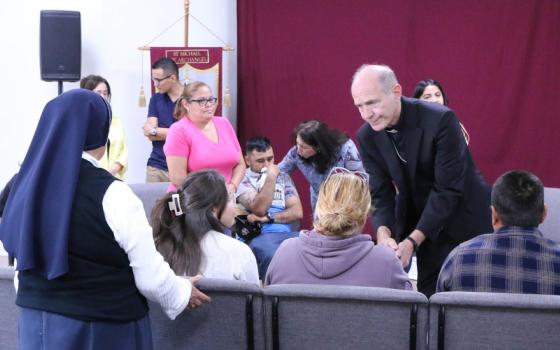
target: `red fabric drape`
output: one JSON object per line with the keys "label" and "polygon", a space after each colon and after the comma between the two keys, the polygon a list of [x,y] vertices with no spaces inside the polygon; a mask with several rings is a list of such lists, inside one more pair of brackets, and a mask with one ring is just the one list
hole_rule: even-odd
{"label": "red fabric drape", "polygon": [[[292,143],[291,132],[301,120],[318,119],[353,136],[362,122],[350,96],[350,81],[353,73],[362,63],[386,63],[394,69],[406,95],[410,95],[417,81],[428,78],[437,79],[442,83],[450,100],[450,104],[471,135],[470,149],[477,164],[490,184],[503,172],[516,168],[526,169],[537,174],[547,186],[560,187],[560,173],[556,153],[560,145],[560,48],[560,0],[447,0],[394,0],[390,1],[372,0],[304,0],[238,0],[238,82],[239,100],[238,123],[241,142],[254,135],[266,135],[272,139],[277,159],[281,159]],[[309,216],[308,187],[296,176],[304,207]]]}

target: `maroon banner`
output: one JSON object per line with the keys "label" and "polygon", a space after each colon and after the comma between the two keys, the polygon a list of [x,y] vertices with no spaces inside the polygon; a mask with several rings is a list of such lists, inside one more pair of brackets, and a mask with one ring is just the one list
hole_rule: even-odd
{"label": "maroon banner", "polygon": [[[202,81],[209,85],[214,95],[218,100],[216,115],[221,115],[222,87],[222,47],[201,47],[197,48],[189,47],[151,47],[150,51],[151,57],[151,65],[161,58],[165,57],[173,59],[177,64],[179,68],[179,79],[182,83],[187,84],[193,81]],[[153,95],[156,91],[152,81],[151,88]]]}

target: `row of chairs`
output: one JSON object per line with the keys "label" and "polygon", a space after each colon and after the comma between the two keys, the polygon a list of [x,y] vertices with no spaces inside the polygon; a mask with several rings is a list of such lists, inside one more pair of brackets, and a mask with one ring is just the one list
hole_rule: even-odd
{"label": "row of chairs", "polygon": [[190,312],[183,313],[176,321],[168,321],[158,306],[152,304],[150,314],[156,349],[398,349],[560,349],[560,332],[556,332],[560,318],[560,296],[457,292],[437,293],[429,299],[419,292],[367,287],[311,285],[274,285],[261,288],[238,281],[204,280],[200,287],[213,298],[212,303]]}
{"label": "row of chairs", "polygon": [[[439,293],[428,299],[419,292],[367,287],[311,285],[274,285],[263,288],[239,281],[205,279],[198,286],[212,297],[212,302],[196,309],[184,311],[174,322],[168,319],[157,304],[150,303],[150,316],[155,349],[381,349],[554,349],[560,347],[560,332],[556,332],[560,319],[560,296],[455,292]],[[0,349],[17,349],[17,307],[14,303],[13,272],[12,268],[0,268]]]}
{"label": "row of chairs", "polygon": [[[560,297],[554,296],[492,294],[482,293],[442,293],[434,295],[429,301],[420,293],[385,289],[338,286],[317,286],[281,285],[262,288],[235,281],[204,280],[200,287],[213,297],[213,302],[199,309],[185,312],[175,321],[168,320],[157,305],[149,305],[155,349],[304,349],[308,348],[327,349],[351,348],[412,349],[470,349],[474,348],[551,349],[560,348],[560,332],[555,332],[555,327],[560,319]],[[17,308],[14,304],[13,273],[12,268],[0,268],[0,349],[17,349]],[[560,188],[545,188],[545,199],[549,207],[549,216],[540,228],[545,235],[560,242]],[[167,183],[131,184],[132,189],[141,199],[148,217],[156,200],[165,193]]]}

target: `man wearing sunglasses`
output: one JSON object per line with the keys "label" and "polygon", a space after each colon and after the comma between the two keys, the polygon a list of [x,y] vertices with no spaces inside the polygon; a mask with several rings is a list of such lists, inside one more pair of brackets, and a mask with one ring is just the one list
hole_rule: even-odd
{"label": "man wearing sunglasses", "polygon": [[358,131],[360,149],[365,169],[370,175],[373,211],[372,220],[378,243],[392,247],[405,267],[409,266],[412,255],[416,252],[418,264],[418,290],[429,296],[434,293],[438,274],[445,258],[455,246],[477,235],[491,231],[490,206],[490,189],[474,164],[465,142],[455,113],[447,107],[402,96],[402,90],[393,71],[386,65],[362,65],[354,75],[351,90],[354,103],[365,123]]}
{"label": "man wearing sunglasses", "polygon": [[147,163],[146,182],[169,182],[168,170],[163,148],[166,138],[168,129],[175,121],[173,114],[176,102],[183,92],[184,86],[179,80],[178,66],[171,58],[161,58],[152,65],[152,80],[157,91],[150,99],[147,120],[143,128],[144,136],[151,142],[153,148]]}

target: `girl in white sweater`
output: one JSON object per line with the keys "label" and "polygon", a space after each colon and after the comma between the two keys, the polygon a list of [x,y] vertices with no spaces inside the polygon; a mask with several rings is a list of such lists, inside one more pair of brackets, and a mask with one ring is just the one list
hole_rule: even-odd
{"label": "girl in white sweater", "polygon": [[242,280],[258,284],[259,282],[256,260],[250,248],[243,243],[223,233],[225,228],[233,226],[235,214],[234,202],[229,199],[224,177],[215,170],[202,170],[189,173],[183,184],[176,193],[169,193],[157,203],[152,212],[152,220],[156,247],[177,274],[192,276],[200,274],[208,278],[216,278]]}

